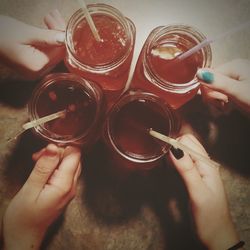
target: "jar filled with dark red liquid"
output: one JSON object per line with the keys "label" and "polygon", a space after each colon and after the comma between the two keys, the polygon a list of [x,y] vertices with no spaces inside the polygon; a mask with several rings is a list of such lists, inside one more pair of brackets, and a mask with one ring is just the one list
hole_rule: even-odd
{"label": "jar filled with dark red liquid", "polygon": [[142,49],[137,62],[133,78],[131,84],[131,88],[139,88],[153,93],[164,99],[172,108],[177,109],[194,97],[199,89],[199,82],[196,76],[197,70],[202,67],[209,67],[211,63],[211,49],[209,45],[190,56],[182,60],[177,59],[179,55],[193,47],[205,39],[204,35],[193,27],[185,25],[172,25],[170,26],[163,26],[155,28],[148,37]]}
{"label": "jar filled with dark red liquid", "polygon": [[64,110],[65,114],[64,116],[35,127],[34,131],[43,138],[49,141],[59,144],[73,144],[87,146],[97,140],[99,127],[102,119],[103,110],[105,107],[105,103],[102,91],[98,84],[91,82],[71,73],[58,73],[56,74],[51,74],[45,77],[36,88],[33,93],[28,106],[30,120],[35,120],[42,117]]}
{"label": "jar filled with dark red liquid", "polygon": [[176,137],[180,124],[179,120],[168,104],[154,94],[141,91],[128,91],[113,106],[109,113],[104,126],[103,139],[107,149],[112,168],[121,173],[128,171],[139,170],[144,170],[151,169],[157,166],[170,147],[169,145],[154,138],[149,134],[149,129],[151,128],[161,133],[172,137]]}
{"label": "jar filled with dark red liquid", "polygon": [[74,13],[70,19],[66,31],[66,41],[67,55],[65,61],[66,65],[70,71],[80,75],[87,79],[98,82],[103,89],[109,104],[115,101],[122,92],[127,82],[134,49],[136,31],[133,22],[124,16],[120,11],[113,7],[108,5],[98,3],[88,5],[88,9],[102,41],[96,41],[86,20],[84,12],[81,9]]}

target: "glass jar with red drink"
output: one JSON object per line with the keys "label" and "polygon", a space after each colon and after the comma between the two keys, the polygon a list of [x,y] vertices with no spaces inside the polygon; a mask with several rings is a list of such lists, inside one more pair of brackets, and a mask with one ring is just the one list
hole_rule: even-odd
{"label": "glass jar with red drink", "polygon": [[108,103],[112,103],[122,92],[127,82],[134,49],[136,31],[133,22],[124,16],[120,11],[113,7],[105,4],[98,4],[88,4],[88,9],[102,41],[96,41],[86,20],[84,12],[81,9],[73,14],[68,23],[66,31],[66,43],[67,53],[65,63],[69,70],[84,77],[84,78],[98,82],[103,89]]}
{"label": "glass jar with red drink", "polygon": [[105,106],[102,90],[96,83],[88,81],[78,76],[71,73],[58,73],[54,74],[50,74],[43,79],[33,92],[31,99],[28,104],[28,109],[30,120],[35,120],[48,115],[61,111],[66,111],[64,116],[35,127],[34,132],[48,141],[56,143],[60,145],[65,144],[72,144],[86,146],[86,147],[93,143],[97,138],[99,129],[103,114],[103,110]]}
{"label": "glass jar with red drink", "polygon": [[199,31],[193,27],[185,25],[172,25],[168,26],[163,26],[155,28],[148,37],[142,49],[137,62],[136,67],[131,84],[131,88],[139,88],[153,93],[161,97],[167,101],[172,108],[177,109],[194,97],[199,89],[199,82],[196,75],[198,68],[210,66],[212,57],[211,48],[209,45],[183,60],[178,59],[178,55],[179,55],[193,47],[204,40],[205,36]]}
{"label": "glass jar with red drink", "polygon": [[171,146],[152,137],[149,133],[150,128],[161,133],[172,137],[176,137],[180,127],[180,121],[179,117],[166,102],[154,94],[145,92],[140,90],[136,91],[131,90],[127,92],[114,104],[107,117],[104,125],[103,134],[103,140],[107,150],[107,154],[110,161],[111,168],[117,173],[122,174],[136,170],[137,171],[152,169],[158,165]]}

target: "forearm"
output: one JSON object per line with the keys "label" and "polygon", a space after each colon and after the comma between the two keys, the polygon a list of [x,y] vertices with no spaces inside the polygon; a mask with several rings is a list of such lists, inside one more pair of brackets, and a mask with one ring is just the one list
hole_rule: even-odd
{"label": "forearm", "polygon": [[31,233],[22,233],[24,232],[16,233],[17,232],[11,233],[12,232],[9,233],[4,235],[3,244],[3,249],[6,250],[36,250],[40,249],[41,244],[44,237],[44,233],[39,234],[30,232]]}
{"label": "forearm", "polygon": [[216,232],[215,231],[213,239],[209,242],[207,244],[208,249],[211,250],[224,250],[228,249],[238,243],[240,240],[239,236],[232,222],[230,222],[230,223]]}

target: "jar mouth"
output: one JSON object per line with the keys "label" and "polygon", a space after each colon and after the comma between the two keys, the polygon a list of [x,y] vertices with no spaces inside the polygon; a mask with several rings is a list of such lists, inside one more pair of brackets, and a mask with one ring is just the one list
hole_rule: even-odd
{"label": "jar mouth", "polygon": [[[158,44],[164,42],[170,46],[180,45],[187,48],[187,50],[206,39],[205,35],[195,28],[187,25],[181,24],[174,24],[172,25],[159,27],[153,30],[149,36],[148,40],[151,41],[146,44],[146,53],[144,53],[143,67],[144,69],[145,75],[148,80],[162,89],[170,92],[183,94],[196,88],[200,85],[199,81],[195,74],[193,78],[189,81],[179,82],[175,82],[167,80],[160,76],[154,68],[151,58],[152,48]],[[208,45],[200,50],[202,58],[202,65],[199,67],[210,67],[211,65],[212,54],[210,45]]]}
{"label": "jar mouth", "polygon": [[[94,109],[93,119],[89,123],[86,129],[75,134],[61,134],[54,131],[45,126],[47,124],[44,124],[34,127],[34,130],[38,135],[47,140],[59,144],[84,144],[98,120],[99,115],[100,111],[100,106],[98,103],[97,96],[93,86],[98,89],[98,92],[101,91],[99,86],[82,78],[71,73],[54,73],[46,76],[33,91],[32,97],[28,105],[28,111],[30,119],[31,120],[42,118],[39,114],[39,108],[38,106],[42,97],[43,93],[54,85],[58,84],[58,86],[64,82],[63,87],[64,89],[67,85],[68,88],[77,88],[77,91],[81,91],[80,95],[84,94],[85,95],[89,96],[95,108]],[[67,102],[67,97],[65,97],[65,101]]]}
{"label": "jar mouth", "polygon": [[120,11],[113,7],[109,5],[103,4],[88,4],[88,10],[90,14],[101,15],[107,16],[112,18],[118,21],[121,26],[122,26],[126,33],[126,45],[124,51],[126,52],[111,62],[102,63],[98,64],[90,64],[84,63],[81,59],[77,54],[74,45],[73,37],[74,35],[75,29],[80,22],[86,18],[84,13],[81,8],[73,14],[70,19],[67,25],[66,32],[66,48],[68,53],[71,57],[71,59],[75,64],[80,66],[84,70],[95,73],[104,73],[109,70],[114,69],[123,63],[128,57],[133,49],[133,39],[132,29],[131,25],[129,21]]}
{"label": "jar mouth", "polygon": [[[166,125],[169,129],[169,136],[172,136],[174,134],[174,130],[173,119],[174,119],[171,108],[165,103],[157,96],[151,93],[144,92],[136,90],[138,91],[130,91],[128,95],[123,96],[118,102],[110,111],[108,118],[106,120],[106,129],[108,140],[114,150],[120,155],[124,158],[132,162],[137,163],[148,163],[153,162],[163,157],[167,153],[170,148],[170,145],[165,143],[160,145],[161,149],[156,152],[152,154],[143,154],[135,153],[130,151],[126,151],[120,147],[116,139],[116,136],[114,130],[114,123],[118,114],[122,108],[129,104],[133,102],[143,102],[147,101],[159,109],[164,116],[167,123]],[[156,142],[160,144],[162,142],[158,141]],[[145,132],[148,131],[146,127]]]}

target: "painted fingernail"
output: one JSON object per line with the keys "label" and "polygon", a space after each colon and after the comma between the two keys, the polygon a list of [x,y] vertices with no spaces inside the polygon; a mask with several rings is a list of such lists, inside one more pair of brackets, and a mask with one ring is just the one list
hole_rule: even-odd
{"label": "painted fingernail", "polygon": [[214,74],[208,71],[207,71],[200,69],[197,71],[197,77],[204,81],[205,82],[210,84],[213,83],[214,79]]}
{"label": "painted fingernail", "polygon": [[64,44],[65,40],[65,33],[63,32],[58,33],[56,35],[56,39],[57,43],[62,44]]}
{"label": "painted fingernail", "polygon": [[181,159],[184,155],[184,153],[181,149],[177,148],[171,147],[171,149],[170,149],[172,153],[177,160]]}

